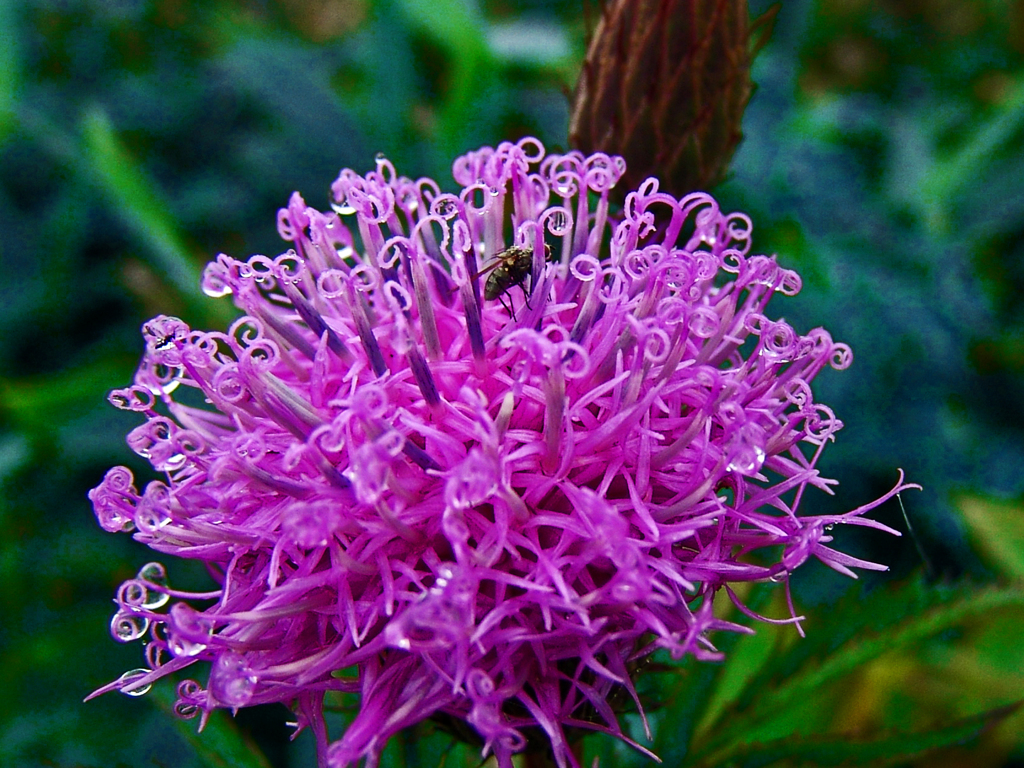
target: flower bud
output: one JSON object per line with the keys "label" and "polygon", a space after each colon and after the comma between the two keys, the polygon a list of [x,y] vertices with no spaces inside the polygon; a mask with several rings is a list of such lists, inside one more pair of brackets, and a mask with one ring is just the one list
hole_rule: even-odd
{"label": "flower bud", "polygon": [[634,189],[648,176],[659,176],[663,190],[678,195],[713,186],[722,180],[740,138],[743,112],[752,91],[750,68],[754,52],[766,35],[774,16],[774,8],[751,26],[745,0],[615,0],[606,4],[590,44],[574,97],[569,133],[571,147],[590,153],[599,151],[623,156],[628,168],[622,189]]}

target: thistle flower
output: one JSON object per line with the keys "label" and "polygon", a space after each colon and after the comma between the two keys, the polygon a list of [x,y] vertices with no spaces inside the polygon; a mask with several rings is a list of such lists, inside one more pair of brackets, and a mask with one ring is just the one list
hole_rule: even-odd
{"label": "thistle flower", "polygon": [[[202,288],[211,296],[231,295],[244,314],[226,333],[195,331],[176,318],[160,316],[142,326],[147,348],[132,386],[110,393],[113,404],[146,417],[127,440],[164,478],[138,491],[128,469],[116,466],[90,494],[99,523],[108,531],[128,531],[158,552],[204,562],[218,586],[200,595],[172,589],[160,564],[150,563],[118,590],[111,632],[118,641],[144,640],[147,665],[98,690],[140,695],[160,677],[207,662],[208,678],[180,683],[176,711],[181,717],[271,702],[287,703],[316,737],[321,766],[374,765],[390,735],[432,715],[469,723],[504,768],[532,733],[544,732],[558,766],[577,765],[567,743],[567,727],[605,732],[629,742],[607,697],[624,689],[644,713],[631,676],[635,661],[661,648],[676,658],[718,659],[711,632],[751,630],[713,614],[713,598],[722,589],[748,619],[799,624],[800,616],[769,620],[744,607],[732,586],[753,581],[782,581],[812,555],[842,573],[885,567],[832,550],[828,530],[840,522],[896,532],[862,515],[905,487],[902,481],[880,500],[841,515],[799,515],[805,489],[831,490],[814,465],[841,425],[827,406],[814,402],[810,382],[823,367],[846,368],[851,351],[820,328],[803,335],[763,314],[772,294],[796,294],[801,280],[771,257],[749,254],[751,223],[744,214],[723,214],[709,195],[669,196],[650,178],[629,194],[620,215],[609,212],[609,192],[625,171],[620,157],[548,154],[536,139],[468,153],[453,165],[460,194],[444,194],[432,180],[400,177],[385,157],[365,177],[345,169],[333,185],[333,212],[321,214],[296,194],[279,214],[279,232],[293,249],[241,262],[222,254],[206,270]],[[330,743],[322,715],[329,691],[358,692],[361,708],[343,736]],[[483,291],[493,264],[507,265],[502,278]],[[511,271],[506,248],[530,257]]]}

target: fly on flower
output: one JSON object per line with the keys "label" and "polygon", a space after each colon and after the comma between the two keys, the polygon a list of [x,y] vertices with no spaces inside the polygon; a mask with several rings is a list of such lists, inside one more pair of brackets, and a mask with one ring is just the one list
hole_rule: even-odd
{"label": "fly on flower", "polygon": [[[489,300],[499,299],[510,315],[514,317],[514,311],[504,303],[504,295],[517,285],[523,291],[524,301],[529,302],[529,293],[523,285],[532,273],[534,249],[528,246],[512,246],[496,254],[494,261],[478,273],[478,277],[487,274],[484,290],[484,299]],[[545,260],[551,260],[551,247],[545,243]]]}
{"label": "fly on flower", "polygon": [[[624,731],[617,702],[625,693],[643,719],[645,706],[634,682],[652,652],[716,661],[715,632],[751,631],[737,621],[763,619],[741,603],[741,582],[779,583],[811,557],[844,574],[885,567],[833,550],[830,528],[839,523],[897,533],[864,515],[907,485],[844,514],[815,514],[812,489],[833,492],[815,464],[842,425],[826,404],[816,403],[810,382],[825,368],[844,369],[851,351],[819,327],[804,334],[766,315],[769,298],[799,291],[799,275],[751,249],[751,221],[701,192],[675,198],[649,178],[614,212],[609,195],[625,170],[621,157],[547,154],[537,140],[525,139],[461,156],[452,169],[460,194],[445,194],[433,180],[403,178],[383,156],[365,176],[346,168],[332,187],[331,211],[323,214],[295,194],[279,213],[278,232],[292,247],[275,258],[220,256],[206,268],[202,288],[209,296],[231,296],[244,314],[226,332],[194,330],[176,318],[158,317],[142,327],[147,349],[131,386],[111,393],[110,402],[143,418],[127,442],[160,476],[139,491],[129,469],[115,466],[89,495],[102,528],[126,532],[163,554],[200,561],[216,582],[207,593],[176,590],[150,565],[120,588],[111,627],[117,641],[144,641],[146,664],[99,690],[138,694],[164,676],[188,669],[198,678],[180,682],[175,710],[182,717],[273,702],[288,704],[315,737],[321,766],[376,765],[388,737],[429,717],[470,726],[502,768],[540,737],[560,767],[578,766],[568,740],[582,729],[606,733],[650,754]],[[339,693],[358,693],[361,709],[343,733],[329,737],[323,709]],[[564,263],[541,271],[531,246],[505,247],[509,228],[518,244],[550,243]],[[494,302],[517,285],[529,299],[517,317]],[[472,254],[498,254],[483,287]],[[791,614],[764,620],[799,626],[802,616]],[[723,615],[722,590],[737,610]]]}

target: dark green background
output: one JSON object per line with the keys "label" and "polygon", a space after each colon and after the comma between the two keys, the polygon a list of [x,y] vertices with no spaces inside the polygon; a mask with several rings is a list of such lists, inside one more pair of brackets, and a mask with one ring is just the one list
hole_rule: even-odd
{"label": "dark green background", "polygon": [[[284,250],[275,231],[276,211],[298,189],[313,206],[326,208],[328,186],[343,165],[365,173],[381,151],[407,176],[431,175],[450,189],[450,161],[467,150],[532,133],[553,150],[566,150],[568,96],[582,62],[587,22],[580,2],[357,0],[236,2],[186,0],[0,1],[0,764],[19,766],[216,766],[217,760],[189,743],[152,701],[115,695],[82,705],[86,693],[142,662],[139,646],[118,646],[107,633],[113,592],[153,555],[129,539],[100,531],[85,496],[110,465],[124,463],[146,476],[122,440],[135,421],[106,404],[105,392],[128,382],[142,348],[138,326],[156,313],[177,314],[196,326],[224,325],[230,307],[202,297],[196,286],[202,264],[222,250],[236,257]],[[1024,2],[938,0],[786,2],[753,72],[757,85],[730,178],[715,191],[725,208],[748,211],[755,224],[754,247],[801,271],[805,291],[770,308],[802,330],[821,324],[855,349],[852,369],[822,374],[818,391],[847,425],[821,465],[841,482],[836,498],[817,498],[815,511],[847,510],[885,492],[901,467],[926,490],[903,497],[917,537],[841,536],[844,549],[893,564],[893,573],[854,584],[856,590],[923,572],[929,583],[1011,581],[1024,575],[1024,439]],[[879,698],[864,721],[900,725],[968,715],[1024,697],[1020,611],[987,617],[863,672]],[[288,746],[283,710],[260,710],[239,718],[275,766],[311,765],[311,745],[305,737]],[[949,668],[966,653],[980,665],[971,679],[921,697],[884,682],[888,662],[904,672]],[[811,633],[828,636],[828,604],[850,584],[810,565],[796,589]],[[389,764],[436,765],[448,740],[424,730],[388,751]],[[1005,734],[974,751],[981,765],[1024,765],[1024,747]],[[203,575],[186,564],[168,563],[175,583],[203,585]],[[905,530],[897,505],[878,514]],[[471,751],[452,754],[448,764],[474,765]]]}

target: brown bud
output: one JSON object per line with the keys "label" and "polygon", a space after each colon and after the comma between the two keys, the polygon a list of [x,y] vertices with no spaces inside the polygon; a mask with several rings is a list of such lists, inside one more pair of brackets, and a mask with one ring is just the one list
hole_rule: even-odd
{"label": "brown bud", "polygon": [[742,115],[751,93],[750,66],[753,55],[752,32],[770,26],[774,11],[750,25],[746,0],[610,0],[605,6],[590,44],[574,97],[570,129],[570,144],[585,153],[600,151],[624,156],[629,170],[620,186],[631,190],[649,176],[658,176],[665,191],[679,195],[712,186],[723,178],[741,135]]}

